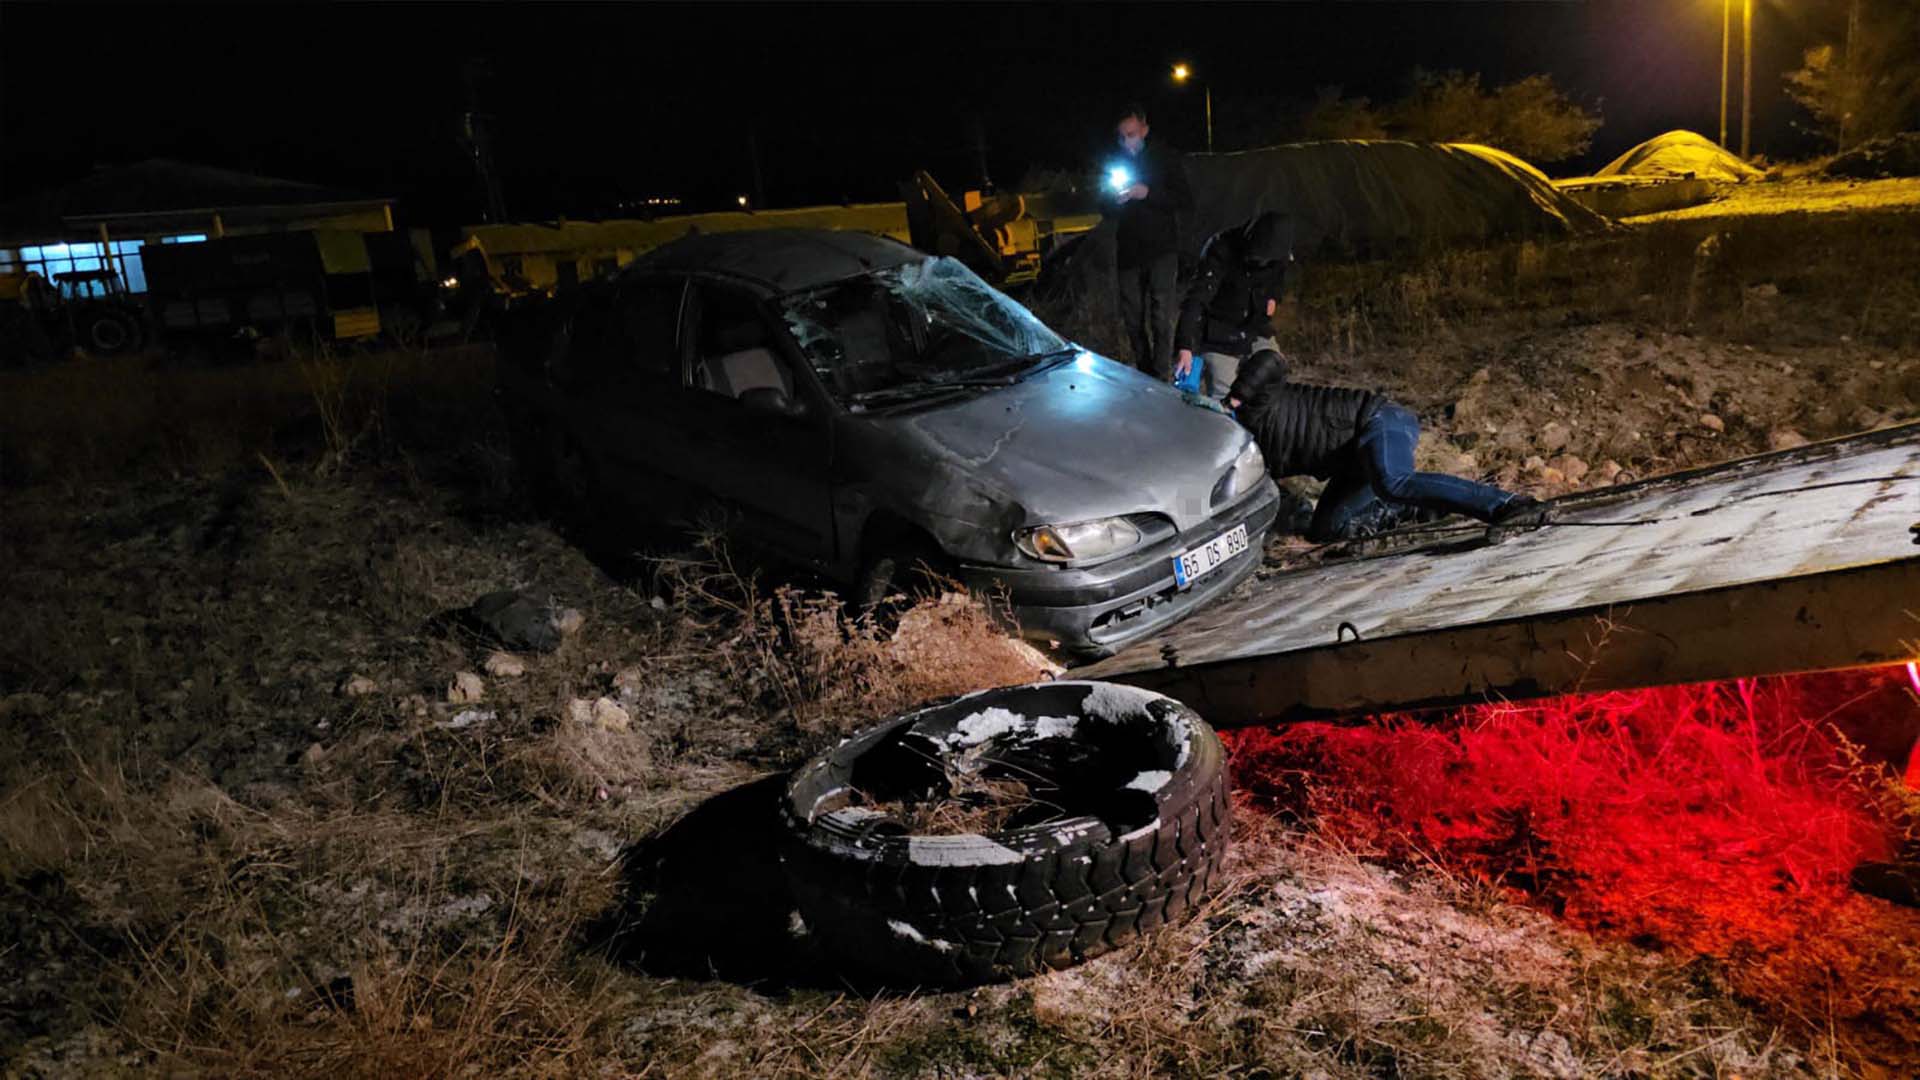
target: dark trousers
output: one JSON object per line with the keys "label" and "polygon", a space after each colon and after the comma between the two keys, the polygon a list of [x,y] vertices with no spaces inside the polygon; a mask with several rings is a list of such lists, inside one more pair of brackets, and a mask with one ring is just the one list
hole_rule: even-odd
{"label": "dark trousers", "polygon": [[1120,316],[1129,336],[1134,365],[1139,369],[1163,381],[1171,381],[1173,362],[1172,339],[1176,314],[1178,254],[1170,252],[1141,265],[1120,268],[1118,297]]}
{"label": "dark trousers", "polygon": [[1320,542],[1347,536],[1355,524],[1386,517],[1382,502],[1466,515],[1486,522],[1514,496],[1498,488],[1446,474],[1418,472],[1414,470],[1414,451],[1420,431],[1416,417],[1402,406],[1383,402],[1361,428],[1356,440],[1356,450],[1348,466],[1332,477],[1317,504],[1307,536]]}

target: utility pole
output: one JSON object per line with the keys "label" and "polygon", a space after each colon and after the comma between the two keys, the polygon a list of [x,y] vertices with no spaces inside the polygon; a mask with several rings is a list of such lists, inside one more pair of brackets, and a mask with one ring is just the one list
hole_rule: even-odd
{"label": "utility pole", "polygon": [[1743,106],[1740,157],[1745,160],[1750,158],[1750,134],[1752,114],[1752,85],[1753,65],[1752,42],[1752,0],[1743,0]]}
{"label": "utility pole", "polygon": [[1861,0],[1852,0],[1850,6],[1845,47],[1842,110],[1837,150],[1844,152],[1848,149],[1850,133],[1855,110],[1859,103],[1858,87],[1859,79],[1855,49]]}
{"label": "utility pole", "polygon": [[751,168],[752,172],[754,205],[755,209],[765,209],[767,204],[764,187],[757,136],[757,129],[750,127],[748,136]]}
{"label": "utility pole", "polygon": [[1205,105],[1206,131],[1206,143],[1207,151],[1210,155],[1214,150],[1213,127],[1211,104],[1210,84],[1203,84],[1203,90]]}
{"label": "utility pole", "polygon": [[1734,43],[1734,0],[1720,0],[1720,150],[1726,150],[1726,73],[1728,73],[1728,54],[1732,54]]}

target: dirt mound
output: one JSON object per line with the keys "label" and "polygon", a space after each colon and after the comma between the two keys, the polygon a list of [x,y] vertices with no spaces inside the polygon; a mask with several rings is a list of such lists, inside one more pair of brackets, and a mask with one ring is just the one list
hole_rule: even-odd
{"label": "dirt mound", "polygon": [[1824,171],[1829,176],[1853,179],[1876,179],[1920,176],[1920,132],[1906,132],[1894,136],[1872,140],[1840,155],[1827,165]]}
{"label": "dirt mound", "polygon": [[1763,173],[1702,135],[1684,130],[1675,130],[1646,141],[1630,149],[1597,172],[1602,177],[1622,175],[1681,178],[1690,177],[1738,183],[1762,178]]}

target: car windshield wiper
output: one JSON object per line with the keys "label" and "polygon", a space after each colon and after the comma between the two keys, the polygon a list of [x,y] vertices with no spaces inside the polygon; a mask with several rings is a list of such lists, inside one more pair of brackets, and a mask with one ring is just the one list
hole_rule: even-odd
{"label": "car windshield wiper", "polygon": [[[849,405],[877,405],[898,403],[949,395],[978,387],[976,384],[964,382],[945,382],[939,383],[917,382],[850,394],[845,399]],[[987,385],[1005,385],[998,381]]]}

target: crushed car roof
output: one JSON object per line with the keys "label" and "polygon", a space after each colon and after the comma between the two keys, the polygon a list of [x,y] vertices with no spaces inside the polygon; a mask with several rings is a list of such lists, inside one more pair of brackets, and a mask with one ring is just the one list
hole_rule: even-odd
{"label": "crushed car roof", "polygon": [[633,267],[643,271],[677,270],[713,272],[750,280],[773,292],[783,293],[807,289],[882,269],[923,261],[928,256],[894,240],[848,231],[804,229],[784,229],[691,235],[663,246],[634,262]]}

